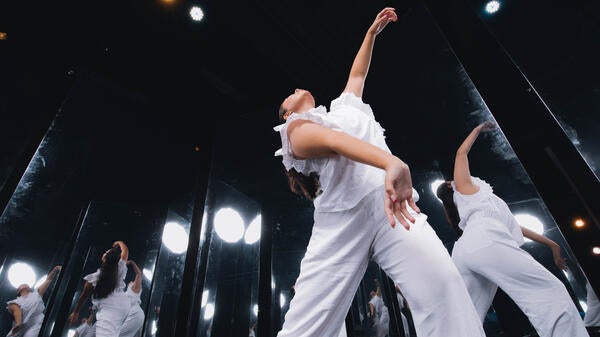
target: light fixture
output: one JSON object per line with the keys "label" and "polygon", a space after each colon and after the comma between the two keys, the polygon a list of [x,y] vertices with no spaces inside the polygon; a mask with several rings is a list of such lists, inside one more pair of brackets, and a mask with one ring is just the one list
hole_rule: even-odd
{"label": "light fixture", "polygon": [[280,307],[283,307],[286,303],[286,298],[284,294],[280,294]]}
{"label": "light fixture", "polygon": [[492,14],[496,13],[499,10],[500,6],[500,2],[498,1],[492,0],[494,1],[490,1],[486,4],[485,9],[487,13]]}
{"label": "light fixture", "polygon": [[[522,213],[520,214],[515,214],[514,216],[520,225],[529,229],[536,233],[541,235],[544,231],[544,227],[542,223],[538,218],[534,216],[529,214]],[[526,242],[530,242],[531,240],[527,238],[524,238]]]}
{"label": "light fixture", "polygon": [[596,246],[592,248],[592,253],[596,255],[600,255],[600,247]]}
{"label": "light fixture", "polygon": [[574,222],[574,226],[577,228],[581,228],[585,226],[585,221],[583,219],[579,218],[576,218]]}
{"label": "light fixture", "polygon": [[430,185],[431,190],[433,194],[436,198],[437,200],[441,202],[442,201],[438,198],[437,197],[437,188],[438,188],[440,184],[444,183],[446,181],[439,179],[435,179]]}
{"label": "light fixture", "polygon": [[256,304],[254,304],[252,309],[252,313],[253,312],[255,316],[258,316],[258,305]]}
{"label": "light fixture", "polygon": [[227,208],[221,208],[215,215],[214,219],[214,223],[215,231],[220,238],[225,241],[230,243],[234,243],[238,241],[243,237],[244,233],[244,222],[242,218],[238,212],[231,208],[225,207]]}
{"label": "light fixture", "polygon": [[205,308],[204,317],[205,320],[210,320],[214,316],[214,312],[215,308],[213,303],[208,303]]}
{"label": "light fixture", "polygon": [[201,307],[204,307],[207,303],[209,292],[208,290],[204,290],[202,295],[201,302]]}
{"label": "light fixture", "polygon": [[197,6],[193,6],[190,11],[190,15],[194,21],[200,21],[203,19],[204,15],[204,13],[201,8]]}
{"label": "light fixture", "polygon": [[10,266],[8,270],[8,279],[10,283],[15,289],[19,287],[19,285],[23,284],[32,285],[36,282],[36,275],[32,267],[26,263],[21,262],[17,262]]}
{"label": "light fixture", "polygon": [[157,325],[156,320],[154,320],[152,321],[151,330],[151,334],[154,335],[157,331]]}
{"label": "light fixture", "polygon": [[187,250],[188,242],[188,234],[184,228],[179,224],[175,222],[167,222],[164,227],[163,232],[162,240],[166,247],[174,253],[177,254],[181,254]]}
{"label": "light fixture", "polygon": [[245,236],[244,237],[246,244],[252,244],[256,242],[260,239],[261,231],[261,227],[262,219],[260,214],[255,217],[255,218],[250,224],[246,230]]}
{"label": "light fixture", "polygon": [[6,32],[0,32],[0,40],[7,40],[8,37]]}

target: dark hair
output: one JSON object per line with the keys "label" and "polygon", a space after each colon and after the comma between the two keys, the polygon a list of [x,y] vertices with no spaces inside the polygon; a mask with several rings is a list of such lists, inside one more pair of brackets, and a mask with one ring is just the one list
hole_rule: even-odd
{"label": "dark hair", "polygon": [[105,298],[113,292],[117,284],[118,280],[118,264],[121,258],[121,248],[118,246],[109,249],[101,266],[100,271],[100,275],[93,292],[93,297],[98,299]]}
{"label": "dark hair", "polygon": [[[319,175],[315,172],[310,173],[308,176],[292,168],[289,171],[284,169],[284,171],[288,179],[289,188],[293,192],[297,194],[302,195],[309,200],[312,201],[321,193],[320,186]],[[278,119],[280,123],[286,122],[283,117],[287,111],[283,106],[280,106],[278,112]]]}
{"label": "dark hair", "polygon": [[452,187],[446,182],[439,185],[436,191],[436,195],[442,202],[446,212],[449,222],[459,235],[461,235],[462,231],[459,227],[460,218],[456,204],[454,203],[453,196],[454,191]]}

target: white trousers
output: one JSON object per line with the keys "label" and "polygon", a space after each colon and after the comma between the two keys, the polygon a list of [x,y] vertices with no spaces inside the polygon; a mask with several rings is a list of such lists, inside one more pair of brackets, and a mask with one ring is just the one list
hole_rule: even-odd
{"label": "white trousers", "polygon": [[121,328],[120,332],[119,337],[134,337],[138,336],[141,332],[142,327],[144,322],[145,315],[143,310],[140,306],[136,304],[136,305],[132,306],[126,319]]}
{"label": "white trousers", "polygon": [[340,212],[315,212],[313,229],[306,253],[302,260],[296,284],[296,294],[292,299],[281,330],[277,337],[329,337],[337,335],[365,272],[371,257],[393,281],[400,286],[411,308],[418,336],[423,337],[485,337],[483,329],[464,284],[447,250],[429,225],[423,218],[408,231],[399,224],[392,230],[384,211],[384,187],[369,194],[353,209]]}
{"label": "white trousers", "polygon": [[[525,314],[538,333],[540,337],[590,337],[579,313],[563,283],[538,262],[527,252],[518,246],[516,241],[502,241],[481,237],[486,235],[478,231],[476,235],[470,235],[468,226],[463,234],[454,246],[452,257],[465,282],[482,323],[491,305],[498,287],[502,289],[519,307]],[[486,246],[473,249],[469,242],[478,239],[489,239]]]}
{"label": "white trousers", "polygon": [[118,336],[128,314],[131,305],[129,299],[123,291],[116,291],[111,294],[108,297],[93,301],[97,308],[95,327],[97,337],[114,337]]}
{"label": "white trousers", "polygon": [[587,311],[584,318],[584,324],[588,327],[600,327],[600,302],[589,282],[586,282],[587,301],[586,306],[587,304]]}
{"label": "white trousers", "polygon": [[375,322],[376,337],[385,337],[387,336],[389,332],[389,328],[390,320],[389,313],[387,309],[383,309],[381,316],[378,319],[376,323]]}

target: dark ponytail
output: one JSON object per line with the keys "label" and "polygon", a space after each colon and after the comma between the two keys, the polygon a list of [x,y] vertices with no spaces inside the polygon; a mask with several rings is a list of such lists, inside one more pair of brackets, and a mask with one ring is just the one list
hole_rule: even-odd
{"label": "dark ponytail", "polygon": [[118,269],[118,264],[121,258],[121,249],[118,245],[110,249],[106,254],[100,269],[100,275],[93,292],[93,297],[98,299],[105,298],[113,292],[118,283],[118,278],[119,274]]}
{"label": "dark ponytail", "polygon": [[456,204],[454,203],[453,196],[454,191],[452,187],[449,182],[444,182],[439,185],[436,191],[436,195],[442,202],[445,209],[448,220],[459,236],[462,235],[462,231],[459,227],[460,218]]}
{"label": "dark ponytail", "polygon": [[[290,171],[283,169],[288,179],[288,183],[291,191],[297,194],[302,195],[308,200],[313,201],[321,192],[320,188],[319,175],[315,172],[310,173],[308,176],[299,172],[293,168],[289,170]],[[280,123],[285,123],[284,115],[286,114],[287,110],[281,106],[279,106],[277,117]]]}

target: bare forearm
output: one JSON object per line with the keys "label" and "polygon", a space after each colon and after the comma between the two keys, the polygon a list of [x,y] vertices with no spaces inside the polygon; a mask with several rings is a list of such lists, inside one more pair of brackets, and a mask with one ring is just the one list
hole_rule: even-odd
{"label": "bare forearm", "polygon": [[532,240],[546,245],[551,248],[559,247],[558,246],[558,244],[552,240],[544,236],[532,231],[531,230],[524,227],[521,227],[522,232],[524,237],[525,237]]}
{"label": "bare forearm", "polygon": [[19,325],[22,324],[22,314],[21,310],[19,306],[15,304],[11,304],[9,307],[10,311],[13,316],[15,323],[15,325]]}
{"label": "bare forearm", "polygon": [[481,126],[477,126],[479,127],[474,128],[466,138],[458,149],[457,152],[457,156],[462,155],[467,155],[469,152],[472,146],[478,137],[481,131]]}
{"label": "bare forearm", "polygon": [[372,52],[374,47],[375,38],[375,34],[369,31],[366,34],[359,50],[356,55],[354,60],[352,66],[349,77],[360,77],[365,78],[367,74],[369,69],[372,56]]}
{"label": "bare forearm", "polygon": [[385,170],[387,168],[395,161],[402,161],[392,154],[369,143],[347,134],[340,132],[330,140],[329,146],[332,151],[349,159],[365,164]]}

